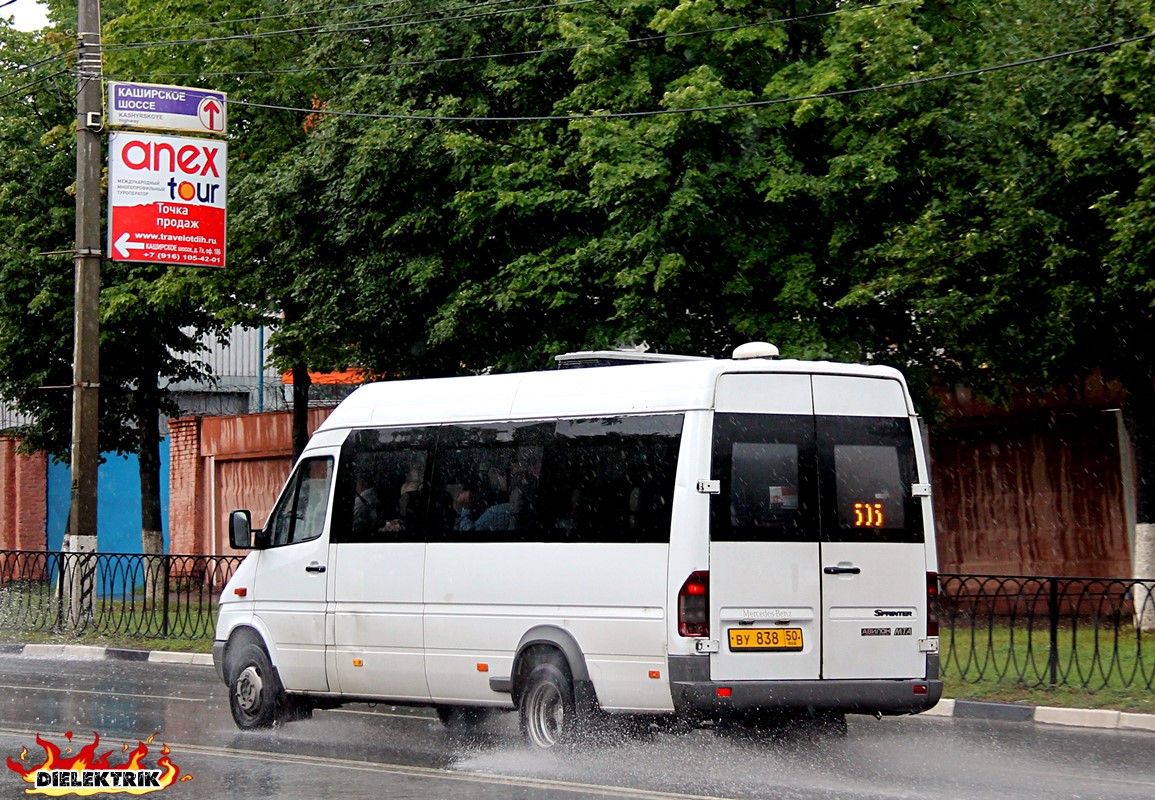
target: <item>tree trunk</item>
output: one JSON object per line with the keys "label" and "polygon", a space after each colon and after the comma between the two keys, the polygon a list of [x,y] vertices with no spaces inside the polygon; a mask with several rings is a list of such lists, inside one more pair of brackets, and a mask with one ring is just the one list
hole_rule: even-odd
{"label": "tree trunk", "polygon": [[294,462],[305,448],[309,437],[308,424],[308,410],[311,380],[309,376],[307,365],[298,363],[292,368],[293,380],[293,411],[292,426],[293,454]]}

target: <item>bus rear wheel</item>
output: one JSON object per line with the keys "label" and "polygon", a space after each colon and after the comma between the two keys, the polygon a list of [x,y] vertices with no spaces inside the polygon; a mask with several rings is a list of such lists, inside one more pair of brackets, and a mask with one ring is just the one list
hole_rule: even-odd
{"label": "bus rear wheel", "polygon": [[567,672],[554,663],[544,662],[534,666],[530,672],[520,698],[519,709],[520,725],[530,744],[537,749],[546,750],[570,743],[574,740],[578,722],[572,682]]}

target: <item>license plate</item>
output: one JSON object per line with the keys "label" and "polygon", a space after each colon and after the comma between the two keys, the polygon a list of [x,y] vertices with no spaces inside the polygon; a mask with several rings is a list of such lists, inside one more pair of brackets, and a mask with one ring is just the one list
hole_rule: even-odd
{"label": "license plate", "polygon": [[801,628],[775,628],[769,629],[747,628],[728,629],[730,651],[803,651],[803,634]]}

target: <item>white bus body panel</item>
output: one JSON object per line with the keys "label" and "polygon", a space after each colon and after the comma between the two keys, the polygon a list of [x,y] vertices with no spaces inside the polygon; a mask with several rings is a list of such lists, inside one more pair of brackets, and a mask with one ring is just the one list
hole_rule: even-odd
{"label": "white bus body panel", "polygon": [[430,696],[424,669],[423,579],[427,545],[416,543],[391,543],[369,544],[342,543],[333,545],[335,567],[331,579],[333,586],[331,611],[333,638],[331,662],[336,674],[336,691],[353,696],[386,697],[398,700],[427,701]]}
{"label": "white bus body panel", "polygon": [[[819,679],[822,667],[821,570],[816,542],[714,542],[711,549],[710,575],[711,593],[711,630],[719,642],[718,651],[712,656],[711,677],[718,681]],[[728,630],[746,627],[771,628],[778,626],[802,629],[804,648],[801,652],[731,652],[728,646]]]}
{"label": "white bus body panel", "polygon": [[[540,625],[554,625],[570,633],[582,652],[602,708],[618,710],[672,711],[668,685],[650,672],[665,676],[665,616],[663,611],[668,546],[653,544],[606,545],[602,544],[485,543],[481,544],[445,543],[429,545],[425,579],[426,672],[433,701],[445,703],[510,703],[509,695],[496,694],[489,686],[489,677],[510,676],[517,647],[524,633]],[[480,672],[477,664],[485,664],[488,672]]]}
{"label": "white bus body panel", "polygon": [[[822,542],[822,565],[859,568],[860,574],[822,575],[823,659],[823,679],[885,678],[892,679],[926,677],[926,654],[919,649],[919,640],[925,637],[927,617],[926,572],[926,543],[908,544],[877,542]],[[909,418],[906,395],[902,384],[895,380],[842,376],[814,375],[814,412],[818,416]]]}
{"label": "white bus body panel", "polygon": [[325,642],[327,573],[304,572],[304,566],[315,563],[324,566],[328,561],[328,539],[323,537],[291,547],[271,548],[261,552],[255,584],[250,590],[255,598],[255,614],[274,642],[279,660],[278,667],[283,685],[294,690],[328,692],[325,664]]}
{"label": "white bus body panel", "polygon": [[863,571],[859,574],[824,575],[822,603],[824,625],[823,648],[823,677],[827,679],[849,679],[872,678],[889,679],[926,677],[926,654],[919,649],[919,640],[925,636],[926,614],[925,556],[923,545],[888,543],[825,543],[823,564],[855,565]]}
{"label": "white bus body panel", "polygon": [[[720,644],[711,658],[711,678],[722,681],[818,679],[821,675],[822,639],[819,546],[817,542],[717,542],[710,542],[711,631]],[[813,417],[812,376],[805,374],[726,374],[719,377],[715,407],[717,412],[760,414],[773,413]],[[802,652],[731,652],[728,646],[729,629],[779,627],[801,628],[804,645]]]}
{"label": "white bus body panel", "polygon": [[[873,542],[805,541],[712,541],[710,547],[710,631],[718,646],[711,658],[710,676],[714,681],[852,679],[910,679],[926,677],[926,655],[918,647],[926,626],[926,545]],[[716,412],[804,416],[910,418],[904,385],[896,379],[835,375],[729,374],[719,377]],[[802,651],[732,651],[729,645],[729,630],[789,628],[802,631]],[[857,569],[859,573],[825,574],[825,567]]]}

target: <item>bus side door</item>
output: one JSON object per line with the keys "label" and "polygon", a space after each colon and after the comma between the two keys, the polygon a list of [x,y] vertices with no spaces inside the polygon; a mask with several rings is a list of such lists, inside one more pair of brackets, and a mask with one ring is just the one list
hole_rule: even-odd
{"label": "bus side door", "polygon": [[276,665],[285,688],[292,691],[328,691],[328,683],[325,661],[325,630],[329,559],[328,513],[330,505],[334,456],[322,454],[305,458],[299,464],[287,483],[262,532],[269,546],[260,553],[259,567],[252,590],[255,603],[255,615],[268,633],[270,652],[275,651]]}

